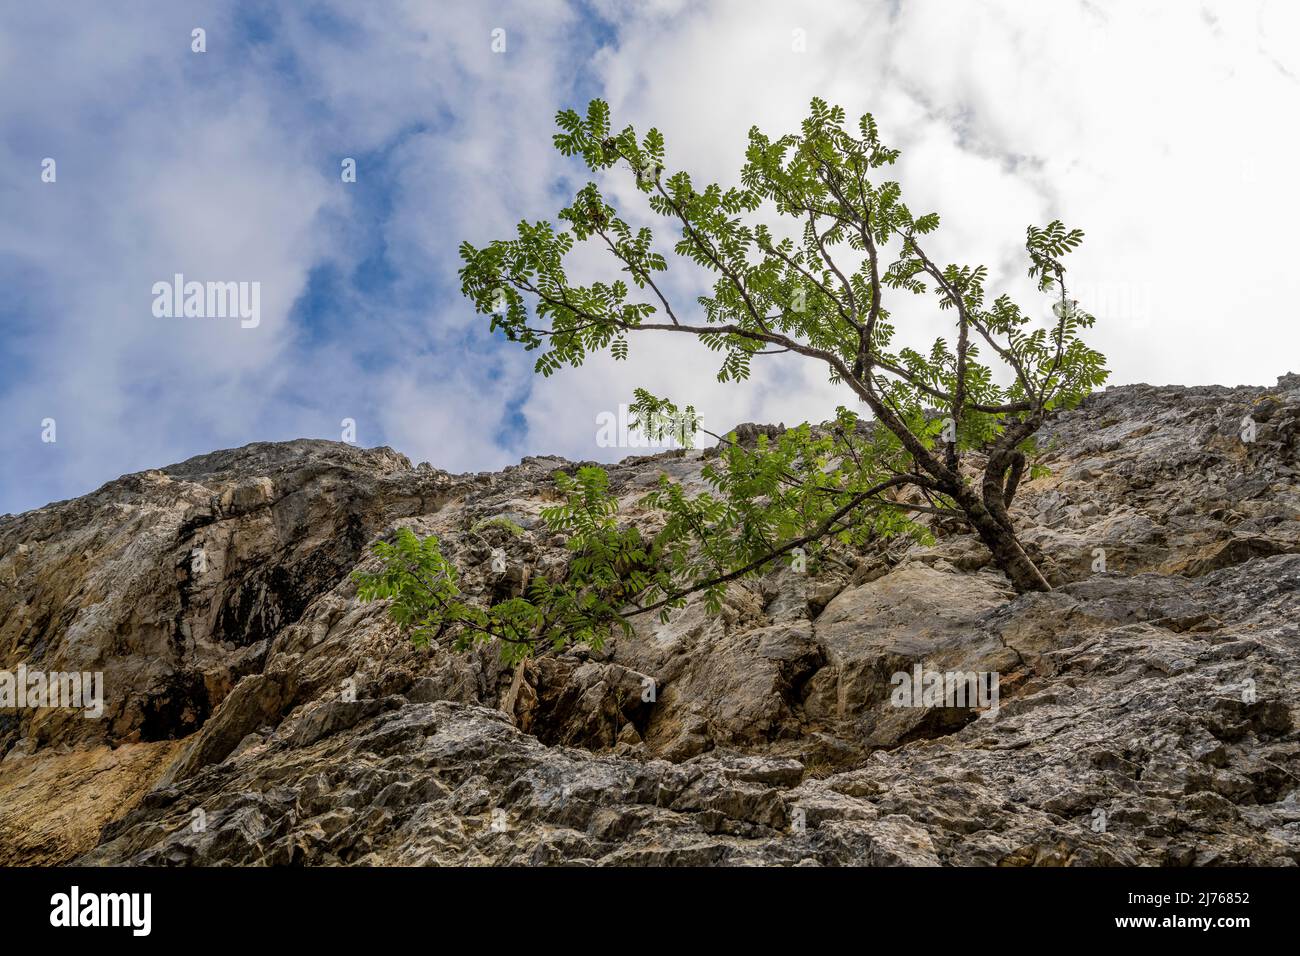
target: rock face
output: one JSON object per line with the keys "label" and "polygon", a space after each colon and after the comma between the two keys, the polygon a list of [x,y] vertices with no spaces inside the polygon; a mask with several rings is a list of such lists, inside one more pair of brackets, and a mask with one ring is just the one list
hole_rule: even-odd
{"label": "rock face", "polygon": [[[400,526],[440,535],[469,592],[499,600],[563,561],[564,550],[540,520],[560,458],[531,458],[498,474],[450,475],[390,451],[311,441],[253,445],[122,478],[83,498],[0,519],[0,670],[103,672],[103,713],[19,707],[0,710],[0,864],[700,864],[1295,865],[1300,848],[1300,376],[1284,376],[1275,389],[1114,387],[1053,422],[1040,436],[1050,474],[1024,483],[1012,514],[1056,590],[1017,597],[971,535],[936,526],[933,546],[898,540],[801,574],[787,568],[731,588],[718,616],[693,603],[666,623],[638,619],[636,635],[502,669],[494,649],[416,651],[389,623],[382,604],[359,604],[348,573],[372,565],[367,545]],[[629,459],[609,470],[629,521],[652,521],[636,504],[662,472],[695,488],[707,450]],[[901,685],[934,673],[996,678],[996,707],[970,699],[898,701]]]}

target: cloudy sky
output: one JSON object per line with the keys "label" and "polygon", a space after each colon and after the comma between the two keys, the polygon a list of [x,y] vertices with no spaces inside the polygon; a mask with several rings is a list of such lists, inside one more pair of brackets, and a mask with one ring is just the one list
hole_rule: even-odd
{"label": "cloudy sky", "polygon": [[[596,361],[545,380],[532,376],[530,357],[495,338],[459,294],[457,244],[510,236],[517,220],[549,218],[588,177],[550,147],[556,109],[609,99],[616,125],[659,126],[668,141],[668,165],[705,180],[735,183],[750,125],[776,135],[795,129],[813,95],[877,117],[885,141],[904,150],[895,171],[911,208],[944,215],[932,248],[945,261],[980,262],[1029,309],[1047,308],[1021,275],[1024,227],[1060,217],[1089,236],[1072,264],[1076,292],[1099,320],[1089,341],[1109,356],[1113,383],[1264,384],[1300,367],[1300,280],[1291,233],[1299,217],[1300,5],[1279,0],[1256,3],[895,0],[891,2],[526,2],[54,2],[0,7],[0,514],[85,493],[119,475],[254,441],[342,437],[342,420],[353,419],[358,445],[386,445],[450,471],[496,469],[538,452],[615,461],[630,450],[598,446],[596,418],[629,400],[634,384],[697,406],[710,426],[823,418],[845,400],[814,365],[774,356],[745,385],[717,385],[714,355],[675,338],[635,337],[629,362]],[[179,273],[192,280],[259,283],[260,322],[155,316],[153,286]],[[944,328],[934,315],[900,305],[908,343],[925,345]],[[625,173],[601,183],[641,216]],[[687,268],[670,279],[687,301],[703,287]],[[342,162],[356,160],[356,182],[343,182]],[[205,30],[206,52],[193,51],[195,28]]]}

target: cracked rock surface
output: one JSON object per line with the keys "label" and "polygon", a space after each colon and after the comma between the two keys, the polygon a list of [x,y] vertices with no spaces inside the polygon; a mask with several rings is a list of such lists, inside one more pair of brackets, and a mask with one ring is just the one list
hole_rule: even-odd
{"label": "cracked rock surface", "polygon": [[[515,688],[493,649],[417,651],[393,629],[381,604],[359,604],[348,573],[373,564],[367,545],[400,526],[440,536],[469,593],[499,601],[562,564],[565,549],[540,520],[560,458],[530,458],[499,473],[451,475],[391,451],[309,440],[248,446],[121,478],[84,497],[0,520],[0,670],[102,671],[105,713],[96,721],[70,709],[0,709],[0,863],[264,864],[1295,865],[1300,855],[1300,376],[1267,388],[1125,386],[1097,394],[1040,433],[1048,475],[1023,483],[1012,514],[1056,590],[1017,597],[970,534],[937,526],[933,545],[889,541],[800,574],[788,567],[732,587],[716,617],[694,602],[666,623],[638,619],[635,636],[528,662]],[[998,674],[999,706],[894,706],[895,674],[923,671]],[[631,458],[609,469],[627,521],[654,522],[636,503],[663,472],[695,489],[708,450]]]}

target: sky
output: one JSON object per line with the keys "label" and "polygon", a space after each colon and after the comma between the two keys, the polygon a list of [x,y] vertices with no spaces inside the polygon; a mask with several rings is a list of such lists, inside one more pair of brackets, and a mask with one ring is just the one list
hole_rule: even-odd
{"label": "sky", "polygon": [[[1291,232],[1300,215],[1300,5],[1284,1],[892,0],[885,2],[433,2],[134,2],[3,4],[0,17],[0,514],[84,494],[121,475],[252,442],[314,437],[390,447],[450,472],[496,470],[533,453],[612,462],[644,449],[608,446],[600,427],[639,386],[697,408],[712,431],[747,422],[822,420],[853,398],[827,382],[823,367],[787,354],[758,360],[748,383],[718,384],[716,355],[680,336],[635,335],[627,362],[599,358],[546,379],[532,374],[533,357],[500,338],[460,295],[458,244],[512,237],[517,221],[550,219],[592,175],[551,147],[555,111],[606,98],[616,126],[659,127],[667,141],[667,169],[736,185],[750,126],[775,136],[796,130],[814,95],[877,119],[884,142],[903,151],[893,171],[912,210],[943,214],[930,253],[945,261],[987,264],[991,292],[1007,291],[1046,321],[1048,302],[1024,275],[1024,228],[1059,217],[1088,236],[1070,263],[1075,295],[1099,319],[1087,342],[1107,354],[1114,384],[1267,384],[1300,366],[1300,279]],[[257,320],[160,313],[156,285],[187,281],[256,284]],[[926,349],[948,319],[920,302],[897,303],[901,341]],[[597,180],[633,223],[655,223],[625,170]],[[687,262],[669,272],[668,289],[688,311],[708,278]],[[595,278],[611,275],[594,251],[578,249],[575,266]],[[663,223],[655,231],[666,251],[675,237]]]}

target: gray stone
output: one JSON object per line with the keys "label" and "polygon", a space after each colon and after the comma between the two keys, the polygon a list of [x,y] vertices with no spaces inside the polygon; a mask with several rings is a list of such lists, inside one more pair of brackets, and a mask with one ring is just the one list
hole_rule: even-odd
{"label": "gray stone", "polygon": [[[499,599],[562,567],[568,553],[540,520],[560,458],[531,458],[499,473],[454,476],[393,453],[313,440],[250,446],[119,479],[84,497],[0,520],[0,660],[51,669],[103,669],[108,690],[103,721],[50,710],[0,717],[0,863],[188,865],[1294,865],[1300,862],[1300,742],[1295,701],[1300,700],[1300,378],[1285,375],[1276,388],[1112,387],[1048,423],[1039,439],[1050,474],[1022,483],[1012,515],[1056,590],[1017,597],[961,523],[931,523],[931,543],[899,539],[841,552],[804,575],[788,567],[731,586],[716,617],[694,599],[665,625],[643,614],[633,635],[532,660],[516,677],[491,648],[417,651],[394,629],[381,604],[358,604],[350,572],[375,567],[367,546],[401,526],[439,535],[471,599]],[[894,705],[893,676],[914,669],[998,674],[998,709]],[[709,454],[668,452],[609,467],[626,521],[654,522],[637,502],[661,472],[697,491]],[[1260,425],[1254,443],[1241,442],[1238,423],[1249,412]],[[746,443],[781,430],[748,425],[737,431]],[[504,550],[510,574],[492,572],[491,548]]]}

